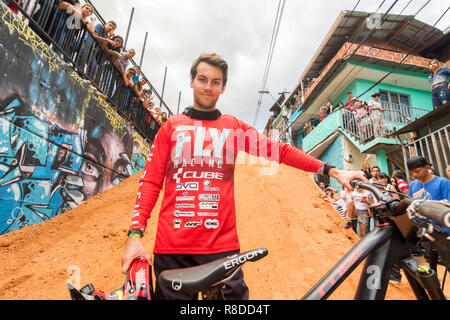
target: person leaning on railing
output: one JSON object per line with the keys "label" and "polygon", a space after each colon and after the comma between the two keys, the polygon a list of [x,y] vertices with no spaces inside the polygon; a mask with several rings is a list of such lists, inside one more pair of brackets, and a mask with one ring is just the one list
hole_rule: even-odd
{"label": "person leaning on railing", "polygon": [[[95,17],[92,17],[93,11],[94,13],[92,5],[86,4],[80,5],[79,1],[62,1],[58,7],[61,10],[65,11],[69,16],[73,15],[77,18],[81,20],[87,26],[88,30],[92,32],[94,28]],[[87,18],[91,17],[90,19]]]}
{"label": "person leaning on railing", "polygon": [[450,85],[448,81],[450,74],[450,68],[446,66],[440,68],[440,64],[437,59],[433,59],[429,62],[428,66],[432,73],[429,77],[429,81],[431,85],[432,89],[432,102],[434,109],[450,101]]}
{"label": "person leaning on railing", "polygon": [[[106,46],[114,35],[114,31],[117,29],[117,24],[113,21],[109,21],[104,25],[100,24],[96,24],[91,33],[93,38],[99,42],[102,47]],[[87,75],[92,79],[95,75],[99,64],[101,60],[101,53],[100,55],[101,50],[95,48],[88,62],[88,66]]]}
{"label": "person leaning on railing", "polygon": [[116,66],[122,74],[125,72],[131,60],[134,58],[135,54],[135,50],[132,48],[129,49],[125,51],[122,51],[118,56],[117,54],[116,59],[114,62]]}

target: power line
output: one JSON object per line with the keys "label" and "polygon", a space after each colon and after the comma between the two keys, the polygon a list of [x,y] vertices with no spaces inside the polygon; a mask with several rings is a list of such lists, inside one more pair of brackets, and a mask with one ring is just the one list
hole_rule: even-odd
{"label": "power line", "polygon": [[[400,67],[406,59],[410,54],[422,40],[426,35],[425,35],[417,41],[415,45],[411,48],[410,49],[403,59],[399,62],[397,64],[391,71],[384,76],[382,78],[369,88],[360,95],[359,94],[358,98],[366,93],[372,89],[380,83],[391,74]],[[434,28],[437,24],[445,15],[448,11],[449,11],[450,7],[450,5],[446,10],[435,23],[432,28]],[[424,25],[421,29],[416,32],[415,35],[424,29],[427,25]]]}
{"label": "power line", "polygon": [[[398,62],[396,66],[388,73],[373,85],[357,97],[358,98],[359,98],[371,90],[385,79],[396,70],[400,67],[413,50],[417,47],[417,45],[421,43],[423,38],[427,35],[426,34],[420,38],[416,43],[407,53],[400,62]],[[434,28],[450,9],[450,5],[446,10],[433,25],[432,27]],[[411,17],[409,21],[410,21],[422,10],[428,5],[431,0],[428,0],[416,13],[413,17]],[[428,25],[424,23],[424,26],[416,32],[413,36],[417,35],[420,32]],[[285,130],[282,134],[283,134],[293,125],[293,121]],[[392,40],[399,31],[395,33],[391,40],[387,41],[384,45],[384,46]],[[378,54],[381,50],[381,49],[376,53]],[[393,7],[391,5],[391,7],[389,10]],[[405,8],[401,11],[403,12]]]}
{"label": "power line", "polygon": [[[285,4],[285,0],[280,0],[278,5],[276,17],[272,33],[271,41],[267,58],[266,63],[263,79],[261,87],[261,90],[264,90],[266,86],[269,72],[278,35],[279,30],[284,9]],[[262,101],[263,94],[260,93],[255,114],[253,126],[256,126],[257,119],[260,109]]]}
{"label": "power line", "polygon": [[[358,50],[366,41],[366,40],[376,32],[376,27],[375,27],[368,33],[358,45],[356,49],[347,57],[345,57],[345,56],[348,51],[352,46],[352,44],[350,44],[343,56],[345,60],[349,61]],[[393,3],[380,19],[380,26],[388,14],[392,9],[398,1],[399,0],[395,0]],[[352,69],[350,71],[344,78],[341,82],[343,84],[352,73],[356,67],[356,65],[354,65]],[[385,0],[383,0],[379,6],[374,14],[375,15],[376,15],[385,2]],[[333,95],[338,88],[337,88],[329,95]],[[357,74],[353,76],[352,80],[356,77],[359,72]],[[370,49],[366,52],[366,56],[370,51]]]}
{"label": "power line", "polygon": [[[374,56],[370,57],[369,62],[369,63],[373,61],[376,56],[382,51],[380,50],[384,50],[387,45],[393,40],[395,39],[396,35],[397,35],[403,30],[401,29],[400,29],[395,32],[393,36],[390,37],[382,46],[382,47],[378,49],[378,50]],[[405,23],[408,23],[414,19],[431,1],[432,0],[428,0],[413,16],[409,17],[408,21]],[[397,19],[401,14],[402,12],[408,7],[412,0],[410,0],[402,10],[397,16]],[[359,69],[356,74],[352,76],[350,82],[355,79],[362,70],[363,69]],[[356,65],[355,64],[349,73],[344,79],[342,82],[342,84],[347,77],[347,76],[351,74],[356,67]],[[364,56],[365,56],[369,53],[371,48],[369,48],[369,49]],[[337,89],[337,88],[332,92],[334,93]]]}

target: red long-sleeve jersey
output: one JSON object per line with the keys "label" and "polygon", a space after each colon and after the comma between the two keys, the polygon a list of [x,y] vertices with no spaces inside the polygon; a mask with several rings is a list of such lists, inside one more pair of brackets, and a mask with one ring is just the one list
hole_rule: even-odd
{"label": "red long-sleeve jersey", "polygon": [[230,115],[220,115],[215,120],[199,120],[184,114],[170,117],[160,129],[151,147],[147,163],[141,178],[130,229],[145,229],[164,182],[164,194],[160,211],[154,249],[154,253],[163,254],[208,254],[238,250],[239,244],[236,228],[236,220],[234,190],[234,172],[237,153],[241,151],[292,166],[308,172],[316,172],[326,164],[291,146],[269,139],[252,127]]}

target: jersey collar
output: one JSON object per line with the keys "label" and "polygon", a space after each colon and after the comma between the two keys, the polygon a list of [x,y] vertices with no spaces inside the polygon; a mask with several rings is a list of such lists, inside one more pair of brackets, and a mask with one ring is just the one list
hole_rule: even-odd
{"label": "jersey collar", "polygon": [[222,115],[220,111],[216,109],[213,111],[200,111],[191,107],[187,107],[183,112],[183,114],[193,119],[202,120],[216,120]]}

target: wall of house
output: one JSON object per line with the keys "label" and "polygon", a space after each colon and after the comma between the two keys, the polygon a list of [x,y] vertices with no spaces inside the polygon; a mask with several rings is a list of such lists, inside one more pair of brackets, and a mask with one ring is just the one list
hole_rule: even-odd
{"label": "wall of house", "polygon": [[[368,101],[372,99],[371,95],[380,90],[384,90],[407,95],[410,97],[410,103],[412,107],[428,110],[432,110],[431,97],[431,91],[426,91],[415,89],[411,89],[406,82],[402,85],[395,85],[383,83],[380,83],[374,88],[359,98]],[[345,102],[347,99],[346,93],[352,90],[353,95],[357,96],[365,91],[377,82],[373,81],[357,78],[346,87],[333,102],[333,105],[337,105],[339,101]],[[397,70],[391,76],[399,75],[408,76],[413,81],[416,79],[423,79],[427,77],[422,74],[401,70]],[[365,68],[387,72],[391,71],[391,69],[387,67],[367,64],[358,62],[358,63],[351,62],[351,64],[361,66]]]}
{"label": "wall of house", "polygon": [[98,193],[110,188],[144,167],[150,144],[103,99],[80,78],[76,72],[65,63],[25,24],[9,11],[0,2],[0,71],[0,235],[50,219],[78,205]]}
{"label": "wall of house", "polygon": [[[340,134],[320,156],[319,159],[333,165],[337,168],[342,170],[344,169],[343,150],[343,143],[342,145],[343,136]],[[330,179],[331,187],[341,190],[342,186],[334,179]]]}

